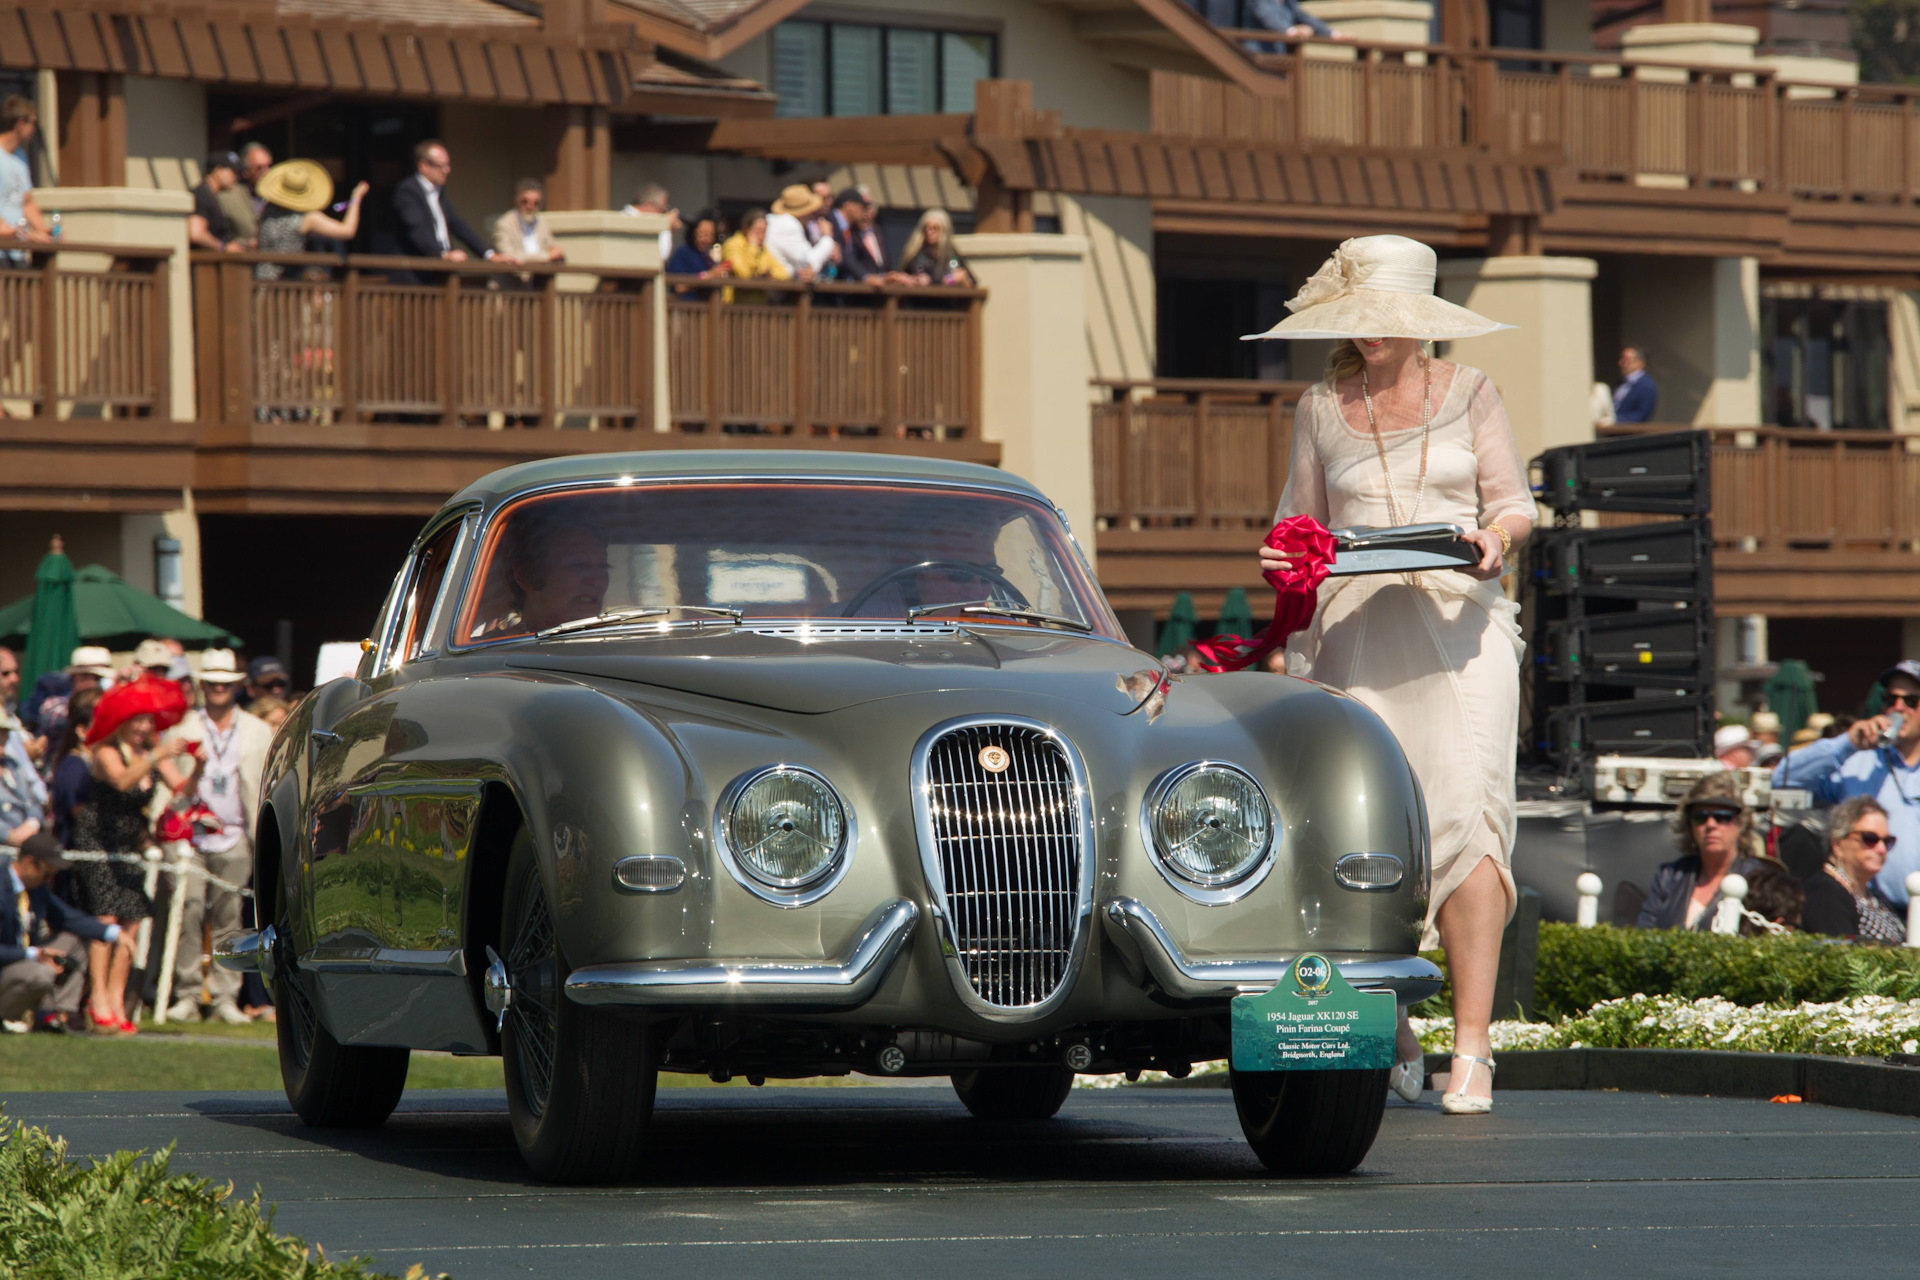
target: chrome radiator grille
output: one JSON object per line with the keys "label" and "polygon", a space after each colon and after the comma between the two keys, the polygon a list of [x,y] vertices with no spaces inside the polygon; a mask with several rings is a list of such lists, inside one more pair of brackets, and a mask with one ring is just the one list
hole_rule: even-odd
{"label": "chrome radiator grille", "polygon": [[924,858],[944,900],[956,965],[982,1003],[998,1008],[1021,1009],[1040,1004],[1053,995],[1072,972],[1080,925],[1086,838],[1080,792],[1067,750],[1044,730],[1016,724],[990,723],[957,727],[931,741],[924,758],[923,836],[931,839]]}

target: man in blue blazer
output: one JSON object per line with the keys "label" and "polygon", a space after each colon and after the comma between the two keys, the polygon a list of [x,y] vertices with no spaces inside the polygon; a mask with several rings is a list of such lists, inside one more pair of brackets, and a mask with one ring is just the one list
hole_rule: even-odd
{"label": "man in blue blazer", "polygon": [[1614,391],[1615,421],[1621,423],[1641,423],[1653,420],[1656,411],[1658,391],[1656,383],[1646,372],[1647,362],[1643,349],[1631,346],[1623,348],[1618,363],[1624,379]]}
{"label": "man in blue blazer", "polygon": [[121,927],[84,914],[55,896],[47,883],[69,863],[52,837],[43,831],[26,839],[12,858],[0,857],[0,1020],[20,1022],[51,999],[53,1016],[77,1014],[85,983],[86,941],[115,942]]}

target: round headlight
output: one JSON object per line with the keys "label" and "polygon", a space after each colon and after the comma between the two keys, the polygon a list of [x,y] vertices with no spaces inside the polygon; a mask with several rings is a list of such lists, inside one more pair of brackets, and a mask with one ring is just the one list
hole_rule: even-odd
{"label": "round headlight", "polygon": [[1255,872],[1271,847],[1273,822],[1267,798],[1253,778],[1233,766],[1201,762],[1172,772],[1156,786],[1150,817],[1153,842],[1164,866],[1182,879],[1203,888],[1231,885]]}
{"label": "round headlight", "polygon": [[778,766],[760,772],[738,786],[727,814],[727,833],[732,852],[743,870],[757,880],[777,889],[800,889],[831,873],[845,850],[848,825],[844,805],[827,781],[810,771],[791,766]]}

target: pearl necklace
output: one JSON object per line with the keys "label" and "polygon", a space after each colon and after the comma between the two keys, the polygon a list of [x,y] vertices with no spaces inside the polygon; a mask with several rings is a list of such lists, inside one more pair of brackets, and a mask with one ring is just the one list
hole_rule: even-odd
{"label": "pearl necklace", "polygon": [[1423,400],[1421,454],[1416,492],[1411,509],[1402,517],[1395,485],[1370,394],[1369,371],[1362,367],[1362,394],[1368,420],[1386,482],[1389,517],[1395,526],[1414,524],[1423,499],[1428,470],[1428,452],[1431,422],[1431,362],[1422,360],[1422,366],[1425,382]]}

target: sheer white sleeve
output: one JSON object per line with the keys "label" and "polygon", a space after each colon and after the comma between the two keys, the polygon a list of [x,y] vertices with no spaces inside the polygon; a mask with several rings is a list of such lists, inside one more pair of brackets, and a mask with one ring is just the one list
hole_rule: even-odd
{"label": "sheer white sleeve", "polygon": [[1504,517],[1519,516],[1531,524],[1537,515],[1526,469],[1501,399],[1491,380],[1480,373],[1468,408],[1477,468],[1480,517],[1483,528]]}
{"label": "sheer white sleeve", "polygon": [[1320,398],[1326,394],[1326,383],[1318,383],[1303,394],[1296,407],[1292,422],[1291,445],[1288,475],[1275,516],[1275,523],[1295,515],[1308,515],[1326,526],[1330,520],[1324,463],[1316,443],[1315,425]]}

